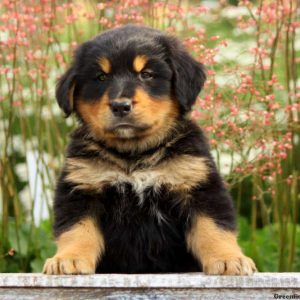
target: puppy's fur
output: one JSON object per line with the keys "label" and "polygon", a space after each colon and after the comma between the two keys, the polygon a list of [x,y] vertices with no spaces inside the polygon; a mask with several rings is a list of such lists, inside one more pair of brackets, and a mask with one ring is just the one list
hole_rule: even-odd
{"label": "puppy's fur", "polygon": [[187,115],[203,85],[206,77],[203,66],[192,58],[177,40],[158,31],[146,27],[127,26],[110,30],[81,45],[76,52],[73,63],[58,83],[56,95],[59,105],[67,116],[74,112],[81,125],[72,133],[65,163],[57,185],[54,207],[55,218],[54,231],[58,248],[55,256],[47,260],[44,267],[44,274],[122,273],[203,271],[209,274],[222,274],[237,275],[252,274],[255,269],[253,261],[243,255],[236,241],[235,224],[235,215],[232,202],[212,159],[207,142],[201,130]]}

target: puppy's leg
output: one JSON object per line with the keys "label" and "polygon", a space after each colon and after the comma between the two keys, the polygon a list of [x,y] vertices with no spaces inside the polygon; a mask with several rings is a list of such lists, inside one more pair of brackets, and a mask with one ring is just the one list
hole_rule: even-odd
{"label": "puppy's leg", "polygon": [[67,231],[60,234],[56,241],[57,247],[57,252],[54,257],[47,259],[44,266],[43,273],[48,274],[90,274],[95,273],[97,261],[100,259],[104,252],[104,240],[103,235],[99,230],[97,226],[91,218],[85,218],[73,226]]}
{"label": "puppy's leg", "polygon": [[206,274],[235,275],[250,275],[257,270],[251,258],[246,257],[242,252],[238,244],[235,232],[223,229],[217,225],[213,219],[205,216],[198,215],[194,217],[191,227],[186,236],[186,240],[188,248],[196,258],[203,265],[203,270]]}

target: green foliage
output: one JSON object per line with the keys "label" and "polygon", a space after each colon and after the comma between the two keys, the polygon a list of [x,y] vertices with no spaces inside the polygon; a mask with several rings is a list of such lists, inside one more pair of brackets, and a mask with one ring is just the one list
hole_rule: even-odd
{"label": "green foliage", "polygon": [[45,261],[49,257],[53,256],[55,252],[55,246],[52,234],[51,225],[48,220],[41,223],[39,227],[35,227],[35,226],[25,222],[18,226],[13,218],[11,218],[8,223],[9,231],[8,239],[2,241],[1,249],[5,252],[0,254],[0,272],[41,272]]}
{"label": "green foliage", "polygon": [[[30,228],[30,225],[25,223],[21,225],[18,231],[16,231],[16,225],[14,219],[9,219],[9,238],[5,243],[6,253],[2,253],[0,257],[0,272],[41,272],[45,261],[49,257],[53,256],[55,252],[55,247],[51,231],[51,226],[49,221],[43,221],[39,228]],[[239,242],[245,254],[254,259],[260,272],[274,272],[278,271],[279,251],[280,246],[279,231],[280,231],[279,224],[271,224],[256,230],[254,235],[250,225],[246,218],[239,218]],[[300,233],[296,237],[296,244],[295,263],[293,267],[290,271],[300,271]],[[34,235],[34,243],[32,244],[29,239],[30,235]],[[11,257],[8,253],[10,249],[15,249],[14,253]],[[293,224],[288,224],[289,232],[292,231]],[[297,224],[296,232],[300,232],[300,226]],[[287,262],[289,258],[287,254],[285,258]]]}
{"label": "green foliage", "polygon": [[[280,224],[271,224],[263,227],[254,231],[252,229],[246,218],[239,218],[239,242],[245,254],[253,258],[256,263],[257,267],[260,272],[277,272],[279,268],[279,260],[281,243],[280,238]],[[296,235],[296,251],[294,259],[295,263],[290,271],[300,271],[300,234]],[[291,233],[293,229],[294,224],[287,224],[289,234],[286,241],[288,246],[291,242]],[[288,265],[289,256],[287,249],[284,257],[286,265]],[[300,226],[296,225],[296,230],[299,234],[300,230]]]}

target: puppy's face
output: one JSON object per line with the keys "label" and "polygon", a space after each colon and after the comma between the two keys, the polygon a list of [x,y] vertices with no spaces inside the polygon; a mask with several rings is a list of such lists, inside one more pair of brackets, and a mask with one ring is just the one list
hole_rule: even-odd
{"label": "puppy's face", "polygon": [[136,45],[131,48],[127,46],[117,51],[104,51],[100,48],[96,50],[92,59],[88,58],[81,69],[82,75],[78,77],[81,84],[77,89],[78,93],[75,104],[75,109],[82,120],[90,125],[90,128],[100,137],[106,139],[127,139],[151,135],[156,131],[163,127],[170,126],[179,113],[177,102],[172,99],[171,90],[172,71],[166,62],[158,56],[152,55],[152,50],[151,44],[143,49],[137,49]]}
{"label": "puppy's face", "polygon": [[138,140],[157,135],[162,135],[172,126],[179,115],[189,111],[204,82],[205,78],[202,66],[188,55],[177,40],[167,36],[158,31],[149,28],[132,26],[127,26],[108,31],[85,43],[77,50],[73,64],[58,84],[56,95],[60,106],[68,116],[74,110],[80,120],[86,124],[94,136],[105,141],[112,140],[122,141],[131,139]]}

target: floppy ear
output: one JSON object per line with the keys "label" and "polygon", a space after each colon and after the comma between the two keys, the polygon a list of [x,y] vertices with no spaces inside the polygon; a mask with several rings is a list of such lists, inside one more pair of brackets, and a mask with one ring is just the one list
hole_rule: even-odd
{"label": "floppy ear", "polygon": [[59,80],[56,87],[56,98],[58,103],[60,107],[64,112],[66,117],[67,117],[73,112],[74,102],[75,77],[75,72],[73,67],[71,67]]}
{"label": "floppy ear", "polygon": [[177,39],[171,38],[169,46],[170,55],[169,60],[171,67],[173,71],[173,88],[175,96],[177,100],[180,104],[183,110],[186,112],[190,111],[192,106],[195,102],[197,97],[203,86],[206,79],[205,69],[203,65],[192,58],[180,43]]}

